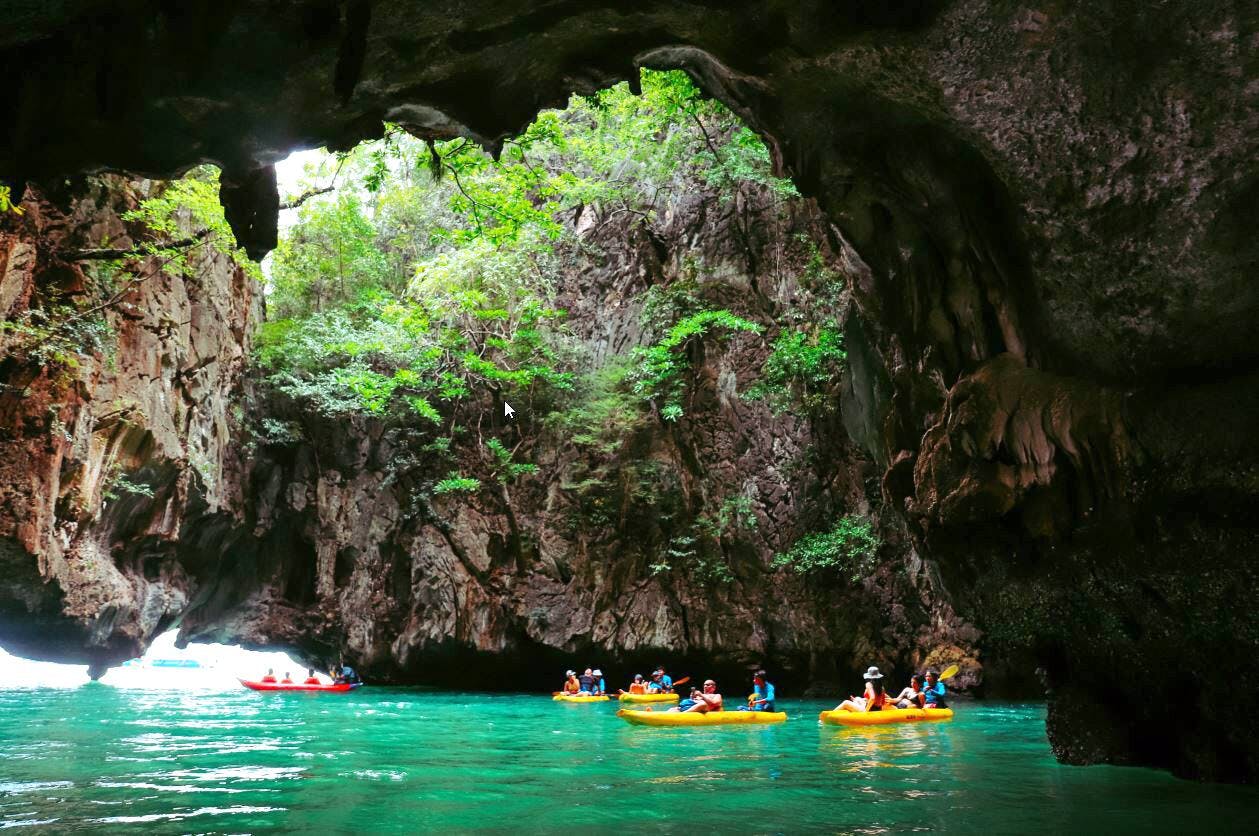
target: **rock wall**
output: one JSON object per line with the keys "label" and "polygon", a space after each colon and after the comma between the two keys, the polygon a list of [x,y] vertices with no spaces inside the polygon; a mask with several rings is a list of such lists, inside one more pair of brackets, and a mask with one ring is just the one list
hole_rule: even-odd
{"label": "rock wall", "polygon": [[[261,298],[255,283],[227,257],[207,247],[191,249],[189,277],[170,273],[158,257],[143,258],[121,271],[103,260],[77,258],[85,250],[132,248],[135,229],[120,216],[161,185],[106,175],[76,182],[55,198],[33,189],[20,204],[25,214],[0,218],[0,300],[7,328],[0,338],[0,521],[0,640],[7,649],[45,659],[87,662],[97,670],[141,653],[149,640],[175,622],[186,606],[194,581],[175,555],[179,532],[190,513],[216,513],[239,507],[234,406],[252,332],[260,318]],[[84,299],[115,300],[97,316],[82,316],[77,324],[56,308]],[[73,346],[30,330],[52,320],[63,320]]]}
{"label": "rock wall", "polygon": [[1256,238],[1248,233],[1257,203],[1259,9],[1222,0],[1152,4],[1123,0],[1086,4],[989,2],[725,4],[718,15],[705,3],[467,5],[458,11],[407,0],[339,3],[202,5],[137,3],[123,11],[80,1],[20,14],[0,38],[3,74],[20,82],[0,93],[0,177],[42,179],[102,165],[169,173],[202,159],[220,160],[229,171],[226,201],[242,239],[258,254],[273,244],[275,191],[269,165],[295,146],[354,143],[390,119],[426,136],[468,135],[492,141],[525,123],[539,107],[632,74],[633,65],[681,66],[764,133],[774,153],[860,256],[849,333],[853,366],[844,413],[847,427],[883,469],[883,501],[903,512],[916,550],[937,564],[953,601],[986,629],[994,653],[1018,669],[1039,666],[1051,691],[1050,737],[1064,759],[1152,764],[1197,777],[1254,780],[1259,730],[1211,695],[1255,691],[1254,572],[1257,453],[1249,431],[1256,401]]}
{"label": "rock wall", "polygon": [[[300,441],[271,443],[260,436],[249,479],[246,526],[223,538],[216,520],[184,533],[187,545],[216,542],[222,567],[182,620],[183,638],[258,643],[284,642],[317,659],[348,657],[376,681],[426,682],[479,687],[552,687],[564,667],[592,664],[625,679],[665,660],[677,670],[743,680],[749,667],[768,665],[789,689],[831,682],[832,690],[859,665],[877,664],[902,672],[945,659],[967,665],[959,685],[978,685],[977,632],[957,618],[934,584],[932,572],[911,550],[895,517],[880,526],[886,542],[878,571],[858,584],[835,572],[804,576],[772,566],[774,554],[849,512],[880,517],[877,472],[845,435],[839,410],[775,415],[766,404],[740,397],[758,377],[769,348],[766,337],[743,336],[727,342],[709,338],[691,359],[686,415],[675,424],[647,414],[630,398],[626,427],[603,450],[579,445],[539,409],[503,419],[502,402],[487,390],[445,420],[467,428],[450,450],[434,450],[429,433],[372,419],[324,417],[258,382],[253,392],[252,418],[291,425]],[[608,368],[660,334],[645,333],[641,318],[648,289],[691,287],[704,302],[773,326],[813,315],[838,318],[849,304],[846,293],[827,304],[809,280],[809,264],[841,265],[824,220],[809,201],[778,202],[766,189],[725,201],[712,194],[683,195],[654,223],[588,208],[573,223],[583,240],[580,254],[561,270],[556,304],[569,312],[565,323],[593,368]],[[488,472],[483,440],[497,438],[540,471],[502,486]],[[431,485],[452,470],[481,477],[484,486],[473,493],[432,494]],[[736,500],[751,520],[707,538],[701,528]]]}

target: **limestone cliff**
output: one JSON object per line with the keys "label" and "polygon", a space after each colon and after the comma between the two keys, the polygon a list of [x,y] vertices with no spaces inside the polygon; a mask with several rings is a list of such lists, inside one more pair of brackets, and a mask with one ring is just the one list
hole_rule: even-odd
{"label": "limestone cliff", "polygon": [[[227,257],[207,247],[189,250],[190,276],[173,275],[158,257],[139,258],[124,270],[79,256],[102,246],[124,251],[133,246],[136,230],[120,217],[161,184],[106,176],[77,182],[67,198],[53,199],[33,190],[20,205],[25,213],[0,219],[0,301],[7,327],[0,339],[0,560],[0,617],[5,647],[41,658],[107,665],[134,656],[184,612],[193,583],[188,567],[174,558],[180,530],[192,509],[211,514],[240,506],[234,477],[237,389],[262,305],[256,283]],[[102,301],[99,313],[86,303],[69,313],[71,303],[84,298]],[[41,333],[39,323],[63,321],[59,332]],[[69,334],[75,346],[60,346],[57,334]]]}
{"label": "limestone cliff", "polygon": [[1259,457],[1250,427],[1256,412],[1257,239],[1248,232],[1259,198],[1258,9],[1221,0],[1158,3],[875,2],[703,3],[440,5],[400,0],[331,3],[131,4],[124,11],[85,0],[25,11],[0,36],[0,68],[17,83],[0,94],[0,177],[41,180],[102,166],[169,174],[202,159],[219,160],[228,170],[225,204],[242,239],[258,254],[274,243],[276,192],[269,166],[295,146],[354,143],[389,118],[424,136],[502,137],[566,94],[632,75],[634,65],[681,66],[763,132],[776,157],[858,254],[844,424],[882,469],[883,504],[903,513],[915,549],[936,565],[955,604],[987,631],[990,651],[1016,671],[1039,668],[1050,688],[1050,740],[1066,760],[1146,763],[1209,779],[1252,780],[1259,772],[1259,728],[1211,695],[1256,691],[1254,599]]}

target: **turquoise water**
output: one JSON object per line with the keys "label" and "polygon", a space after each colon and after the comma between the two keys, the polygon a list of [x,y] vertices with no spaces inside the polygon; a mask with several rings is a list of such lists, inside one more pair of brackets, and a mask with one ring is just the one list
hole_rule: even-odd
{"label": "turquoise water", "polygon": [[1252,789],[1194,784],[1144,769],[1062,767],[1052,759],[1043,732],[1043,706],[1007,704],[965,704],[953,722],[867,729],[819,727],[816,711],[834,706],[812,701],[783,701],[792,719],[780,726],[677,729],[633,727],[614,717],[615,704],[561,704],[546,697],[440,693],[368,687],[352,694],[259,694],[242,690],[143,692],[94,684],[78,688],[0,691],[0,828],[214,833],[462,830],[604,832],[613,830],[763,833],[784,832],[1231,832],[1248,827],[1259,793]]}

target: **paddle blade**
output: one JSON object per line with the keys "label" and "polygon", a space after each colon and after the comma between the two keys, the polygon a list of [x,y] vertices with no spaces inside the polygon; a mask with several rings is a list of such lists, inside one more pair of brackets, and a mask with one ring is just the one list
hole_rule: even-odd
{"label": "paddle blade", "polygon": [[938,678],[940,680],[946,680],[956,675],[959,671],[959,667],[955,664],[950,666],[943,671]]}
{"label": "paddle blade", "polygon": [[687,676],[677,680],[673,681],[673,687],[677,688],[675,687],[685,684],[690,681],[691,677]]}

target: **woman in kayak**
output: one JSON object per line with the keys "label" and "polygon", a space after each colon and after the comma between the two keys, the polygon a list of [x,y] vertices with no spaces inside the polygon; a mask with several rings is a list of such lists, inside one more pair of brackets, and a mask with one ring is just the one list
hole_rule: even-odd
{"label": "woman in kayak", "polygon": [[635,674],[633,682],[629,685],[628,693],[633,694],[647,694],[647,687],[643,677],[641,674]]}
{"label": "woman in kayak", "polygon": [[918,707],[922,707],[923,701],[921,677],[917,674],[911,676],[910,685],[902,690],[892,701],[898,709],[902,709]]}
{"label": "woman in kayak", "polygon": [[580,693],[581,689],[581,685],[578,679],[576,672],[569,669],[566,673],[566,679],[561,692],[567,695],[576,695]]}
{"label": "woman in kayak", "polygon": [[938,679],[938,674],[933,670],[927,670],[926,675],[926,682],[923,692],[923,707],[942,709],[948,707],[944,699],[945,689],[943,682]]}
{"label": "woman in kayak", "polygon": [[870,666],[864,676],[865,682],[865,688],[862,696],[853,698],[843,701],[834,711],[854,711],[858,712],[873,711],[881,711],[889,700],[881,682],[883,676],[875,666]]}

